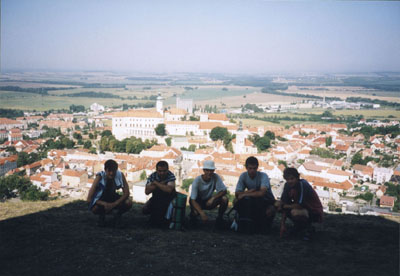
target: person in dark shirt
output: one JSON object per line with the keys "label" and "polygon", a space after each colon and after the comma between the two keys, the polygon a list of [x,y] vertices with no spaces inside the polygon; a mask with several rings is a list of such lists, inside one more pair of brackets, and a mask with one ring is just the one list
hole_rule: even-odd
{"label": "person in dark shirt", "polygon": [[[104,171],[97,173],[96,177],[89,191],[87,200],[89,204],[89,209],[95,214],[99,215],[99,226],[105,226],[105,215],[111,213],[114,208],[118,211],[114,216],[114,226],[121,226],[121,215],[127,211],[132,207],[132,202],[129,198],[129,188],[125,176],[118,169],[118,165],[115,161],[110,159],[105,162]],[[122,196],[116,193],[116,190],[121,188],[123,192]]]}
{"label": "person in dark shirt", "polygon": [[148,177],[145,189],[145,194],[147,195],[152,194],[152,196],[144,205],[142,210],[143,214],[150,215],[150,224],[154,226],[161,227],[166,225],[168,221],[167,211],[170,206],[171,202],[176,195],[175,184],[176,179],[173,173],[169,169],[168,163],[165,161],[159,161],[156,165],[156,172],[153,173]]}
{"label": "person in dark shirt", "polygon": [[275,206],[274,208],[275,198],[272,192],[269,178],[267,174],[258,170],[259,163],[256,157],[251,156],[246,159],[245,166],[247,171],[242,173],[240,176],[236,187],[234,205],[240,216],[245,217],[249,217],[257,224],[257,228],[269,231],[271,229],[275,214]]}
{"label": "person in dark shirt", "polygon": [[309,239],[313,228],[311,224],[315,222],[322,223],[323,215],[323,208],[321,203],[317,194],[310,184],[305,179],[300,179],[300,175],[296,168],[286,168],[283,173],[284,178],[286,181],[280,200],[274,203],[278,210],[282,212],[281,229],[281,238],[286,231],[285,221],[287,217],[293,220],[295,232],[304,234],[304,239]]}

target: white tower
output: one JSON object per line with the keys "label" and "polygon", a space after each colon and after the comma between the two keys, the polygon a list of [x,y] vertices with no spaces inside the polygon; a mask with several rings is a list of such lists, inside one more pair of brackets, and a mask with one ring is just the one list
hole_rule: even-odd
{"label": "white tower", "polygon": [[245,138],[246,138],[245,134],[243,130],[242,123],[242,121],[240,121],[238,130],[236,136],[236,142],[234,150],[235,153],[238,154],[244,153],[245,142]]}
{"label": "white tower", "polygon": [[157,98],[156,105],[157,112],[159,112],[162,116],[163,114],[163,97],[162,99],[161,94],[160,92]]}

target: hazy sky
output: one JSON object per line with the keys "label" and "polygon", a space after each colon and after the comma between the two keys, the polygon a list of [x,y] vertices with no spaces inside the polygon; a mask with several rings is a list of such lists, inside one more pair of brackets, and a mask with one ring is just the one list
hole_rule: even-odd
{"label": "hazy sky", "polygon": [[221,72],[244,73],[298,72],[362,72],[383,70],[400,71],[400,2],[324,1],[290,1],[282,2],[255,0],[176,1],[68,0],[1,0],[1,70],[21,69],[68,70],[105,70],[151,72]]}

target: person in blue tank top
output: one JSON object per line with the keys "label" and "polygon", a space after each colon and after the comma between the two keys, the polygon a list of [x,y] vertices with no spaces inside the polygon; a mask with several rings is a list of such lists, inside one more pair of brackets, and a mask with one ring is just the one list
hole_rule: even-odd
{"label": "person in blue tank top", "polygon": [[[128,184],[124,175],[118,169],[118,165],[115,161],[110,159],[105,162],[104,171],[98,172],[88,194],[87,201],[89,204],[89,208],[94,214],[99,215],[99,219],[98,226],[105,226],[105,215],[110,213],[114,210],[117,210],[114,216],[114,226],[121,226],[121,215],[129,210],[132,206],[132,202],[129,198],[130,193]],[[123,192],[122,196],[115,192],[121,188]]]}

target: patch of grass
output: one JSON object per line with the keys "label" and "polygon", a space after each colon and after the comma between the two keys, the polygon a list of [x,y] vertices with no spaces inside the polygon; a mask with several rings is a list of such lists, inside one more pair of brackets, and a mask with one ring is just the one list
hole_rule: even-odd
{"label": "patch of grass", "polygon": [[62,206],[73,201],[70,199],[63,199],[44,201],[21,201],[17,199],[11,199],[13,200],[8,200],[4,202],[0,203],[0,221],[16,217],[27,215],[35,213],[53,208]]}

